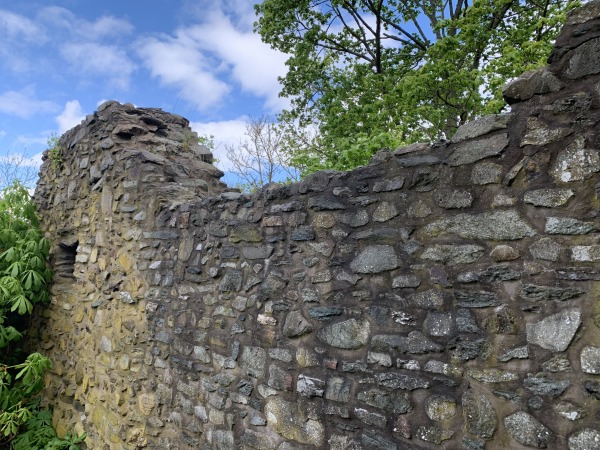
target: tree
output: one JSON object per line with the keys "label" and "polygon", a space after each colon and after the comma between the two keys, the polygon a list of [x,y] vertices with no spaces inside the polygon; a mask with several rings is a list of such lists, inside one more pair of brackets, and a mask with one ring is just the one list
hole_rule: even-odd
{"label": "tree", "polygon": [[242,181],[239,186],[244,190],[249,191],[256,190],[269,183],[277,181],[288,181],[297,179],[297,172],[290,167],[287,155],[284,150],[286,144],[284,131],[278,123],[268,116],[261,116],[248,119],[245,129],[245,139],[237,146],[229,145],[225,146],[227,158],[233,166],[233,171]]}
{"label": "tree", "polygon": [[543,65],[567,10],[575,5],[568,0],[451,0],[266,0],[255,7],[258,18],[254,29],[274,48],[289,54],[287,75],[281,79],[283,96],[291,99],[291,108],[282,113],[282,121],[318,125],[320,137],[309,150],[295,155],[294,162],[305,167],[308,172],[324,168],[346,169],[366,162],[376,148],[365,144],[373,138],[385,146],[451,137],[459,125],[479,115],[500,112],[504,107],[500,89],[505,82],[527,70]]}

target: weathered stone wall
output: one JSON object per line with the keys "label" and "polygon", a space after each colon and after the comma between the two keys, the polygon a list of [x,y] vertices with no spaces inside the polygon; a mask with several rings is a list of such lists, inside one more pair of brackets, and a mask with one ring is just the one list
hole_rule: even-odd
{"label": "weathered stone wall", "polygon": [[598,211],[600,206],[600,1],[572,13],[546,69],[523,75],[504,89],[512,108],[511,114],[487,117],[462,127],[450,144],[412,146],[377,154],[370,165],[347,173],[320,172],[295,185],[268,187],[251,197],[230,191],[218,181],[220,171],[201,161],[185,118],[111,102],[61,139],[65,149],[62,163],[46,162],[36,196],[48,237],[55,243],[54,258],[57,274],[52,304],[39,319],[40,345],[56,364],[47,382],[59,429],[87,430],[90,449],[227,449],[468,449],[541,448],[581,450],[600,449],[600,252]]}

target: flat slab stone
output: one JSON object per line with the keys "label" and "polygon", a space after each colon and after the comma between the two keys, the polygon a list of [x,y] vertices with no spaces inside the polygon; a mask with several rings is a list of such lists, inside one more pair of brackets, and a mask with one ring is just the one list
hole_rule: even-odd
{"label": "flat slab stone", "polygon": [[535,344],[541,347],[552,351],[559,352],[566,350],[574,336],[581,323],[581,311],[578,309],[570,309],[550,316],[536,323],[529,323],[526,325],[527,339],[528,344]]}
{"label": "flat slab stone", "polygon": [[525,203],[533,204],[535,206],[549,207],[552,208],[566,205],[571,198],[575,195],[574,191],[570,189],[540,189],[526,192],[524,196]]}
{"label": "flat slab stone", "polygon": [[450,166],[458,166],[472,163],[482,159],[501,154],[508,145],[508,133],[501,133],[489,137],[475,140],[471,140],[456,144],[454,152],[448,157],[447,162]]}
{"label": "flat slab stone", "polygon": [[428,225],[423,229],[423,233],[427,236],[432,237],[450,233],[469,239],[504,240],[515,240],[535,235],[535,230],[520,216],[516,210],[505,210],[472,215],[466,214],[461,214],[448,218],[443,219]]}
{"label": "flat slab stone", "polygon": [[480,246],[471,244],[463,245],[454,245],[449,244],[445,245],[436,245],[426,248],[423,252],[420,257],[424,259],[440,262],[448,265],[467,264],[477,261],[484,253],[485,249]]}
{"label": "flat slab stone", "polygon": [[418,389],[428,389],[432,384],[424,378],[415,376],[392,372],[389,373],[380,373],[375,375],[375,380],[382,386],[394,389],[400,389],[412,391]]}
{"label": "flat slab stone", "polygon": [[593,245],[589,246],[574,246],[572,249],[572,260],[577,261],[586,262],[590,261],[591,262],[600,261],[600,245]]}
{"label": "flat slab stone", "polygon": [[576,287],[562,287],[546,286],[527,284],[522,287],[521,294],[522,298],[529,300],[540,301],[564,301],[578,297],[584,294],[586,290]]}
{"label": "flat slab stone", "polygon": [[597,225],[592,222],[585,222],[573,218],[557,217],[547,217],[545,227],[545,232],[549,234],[576,235],[582,235],[597,230]]}
{"label": "flat slab stone", "polygon": [[507,124],[514,114],[506,114],[488,115],[468,122],[460,126],[452,138],[452,143],[458,143],[465,140],[477,138],[493,131],[507,128]]}

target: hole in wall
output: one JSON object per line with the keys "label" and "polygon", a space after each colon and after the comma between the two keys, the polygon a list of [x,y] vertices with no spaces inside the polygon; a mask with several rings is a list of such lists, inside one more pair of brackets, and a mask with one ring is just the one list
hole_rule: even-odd
{"label": "hole in wall", "polygon": [[56,252],[54,256],[54,260],[52,265],[55,275],[62,278],[74,278],[74,269],[77,253],[78,241],[70,242],[61,241],[59,244]]}

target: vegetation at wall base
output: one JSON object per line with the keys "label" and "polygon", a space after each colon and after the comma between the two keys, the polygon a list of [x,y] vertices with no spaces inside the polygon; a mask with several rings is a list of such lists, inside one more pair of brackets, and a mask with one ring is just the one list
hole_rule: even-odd
{"label": "vegetation at wall base", "polygon": [[34,305],[48,302],[48,284],[51,279],[51,273],[46,264],[51,243],[42,237],[34,206],[28,190],[17,181],[0,193],[0,448],[18,450],[65,449],[74,450],[86,436],[68,436],[64,439],[58,439],[52,426],[50,410],[40,407],[39,394],[43,387],[43,374],[51,368],[50,360],[39,353],[28,354],[21,346],[21,341],[27,330]]}

